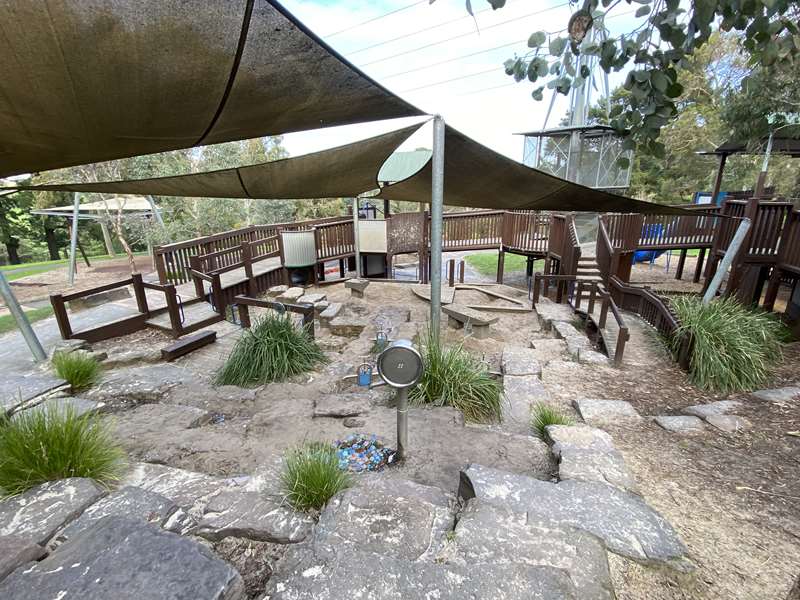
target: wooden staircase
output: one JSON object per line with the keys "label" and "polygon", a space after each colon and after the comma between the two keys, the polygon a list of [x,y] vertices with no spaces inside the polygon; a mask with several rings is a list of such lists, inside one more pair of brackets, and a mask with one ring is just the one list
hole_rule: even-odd
{"label": "wooden staircase", "polygon": [[594,282],[601,284],[603,280],[599,266],[595,257],[593,256],[582,256],[578,261],[576,276],[576,280],[580,282]]}

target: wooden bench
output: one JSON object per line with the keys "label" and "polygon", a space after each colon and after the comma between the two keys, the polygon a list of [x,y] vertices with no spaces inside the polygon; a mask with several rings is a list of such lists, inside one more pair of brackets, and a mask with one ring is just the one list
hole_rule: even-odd
{"label": "wooden bench", "polygon": [[196,334],[184,337],[169,345],[161,349],[162,358],[167,361],[172,361],[179,357],[212,343],[216,341],[216,332],[212,330],[207,330]]}
{"label": "wooden bench", "polygon": [[370,282],[365,279],[350,279],[345,282],[345,288],[351,289],[351,297],[363,298],[365,290]]}
{"label": "wooden bench", "polygon": [[448,315],[448,325],[456,329],[464,328],[468,323],[475,338],[479,339],[483,339],[489,336],[489,326],[497,321],[499,317],[489,317],[485,314],[462,305],[456,304],[452,304],[442,307],[442,311]]}

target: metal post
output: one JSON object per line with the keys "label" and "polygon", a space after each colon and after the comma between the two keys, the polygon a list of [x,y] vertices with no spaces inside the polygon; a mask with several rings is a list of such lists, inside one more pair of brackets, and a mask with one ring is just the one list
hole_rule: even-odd
{"label": "metal post", "polygon": [[4,274],[0,271],[0,294],[16,322],[24,338],[34,357],[37,362],[45,361],[47,357],[45,352],[41,344],[31,326],[26,316],[22,310],[7,281]]}
{"label": "metal post", "polygon": [[353,214],[354,248],[355,252],[356,274],[359,279],[362,275],[359,236],[359,198],[353,198],[353,205],[352,203]]}
{"label": "metal post", "polygon": [[399,388],[396,396],[397,404],[397,455],[399,459],[404,459],[408,443],[408,387]]}
{"label": "metal post", "polygon": [[440,323],[441,303],[442,255],[443,204],[444,186],[444,161],[445,123],[440,115],[436,115],[433,124],[432,179],[431,212],[431,237],[430,244],[431,252],[430,263],[431,267],[430,280],[430,291],[431,305],[430,324],[432,333],[438,340]]}
{"label": "metal post", "polygon": [[748,231],[751,225],[750,219],[744,218],[740,224],[720,263],[712,280],[703,298],[703,303],[708,304],[715,297],[725,275],[738,254],[740,247],[745,239]]}
{"label": "metal post", "polygon": [[68,284],[73,286],[76,267],[76,253],[78,237],[78,225],[80,205],[80,198],[79,193],[75,192],[73,195],[73,203],[74,201],[73,211],[71,233],[70,251],[68,273]]}

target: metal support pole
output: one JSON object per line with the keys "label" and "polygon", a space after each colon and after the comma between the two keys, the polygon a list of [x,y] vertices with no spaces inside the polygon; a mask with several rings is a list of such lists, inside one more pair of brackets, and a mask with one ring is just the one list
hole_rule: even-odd
{"label": "metal support pole", "polygon": [[729,246],[725,252],[724,256],[703,298],[703,303],[708,304],[716,295],[728,270],[735,259],[751,225],[750,219],[744,218],[740,224]]}
{"label": "metal support pole", "polygon": [[356,273],[357,277],[361,278],[362,274],[359,238],[359,198],[353,198],[352,208],[353,214],[354,249],[355,253]]}
{"label": "metal support pole", "polygon": [[431,307],[430,322],[431,330],[438,340],[439,335],[441,304],[442,252],[443,207],[444,183],[444,161],[445,123],[441,116],[436,115],[433,124],[432,180],[431,210],[430,271],[430,289]]}
{"label": "metal support pole", "polygon": [[396,399],[397,401],[397,453],[398,459],[404,459],[408,443],[408,392],[409,388],[398,388]]}
{"label": "metal support pole", "polygon": [[4,274],[0,271],[0,294],[14,319],[34,357],[37,362],[45,361],[47,357],[45,352],[41,344],[31,326],[26,316],[22,310],[7,281]]}
{"label": "metal support pole", "polygon": [[73,203],[74,201],[73,211],[71,233],[70,251],[68,273],[68,284],[73,286],[76,267],[76,253],[78,237],[78,227],[80,204],[80,198],[79,193],[75,192],[73,195]]}

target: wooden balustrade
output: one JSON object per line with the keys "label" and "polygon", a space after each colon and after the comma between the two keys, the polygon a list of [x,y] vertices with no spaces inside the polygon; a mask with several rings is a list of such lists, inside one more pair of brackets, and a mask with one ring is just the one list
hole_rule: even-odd
{"label": "wooden balustrade", "polygon": [[[497,248],[503,241],[503,219],[504,211],[476,211],[461,213],[444,213],[443,218],[443,231],[442,240],[443,250],[448,251],[463,249]],[[427,221],[430,223],[430,216]]]}
{"label": "wooden balustrade", "polygon": [[793,271],[800,276],[800,211],[793,211],[787,218],[787,222],[781,237],[778,264],[781,269]]}
{"label": "wooden balustrade", "polygon": [[310,304],[287,304],[259,299],[241,295],[233,297],[233,302],[238,308],[240,323],[243,328],[251,328],[251,320],[249,312],[249,307],[255,307],[264,308],[301,314],[303,326],[313,340],[315,336],[314,323],[314,307]]}
{"label": "wooden balustrade", "polygon": [[349,256],[355,253],[354,229],[352,220],[340,220],[335,222],[318,225],[316,228],[316,234],[317,256],[318,260],[332,260]]}

